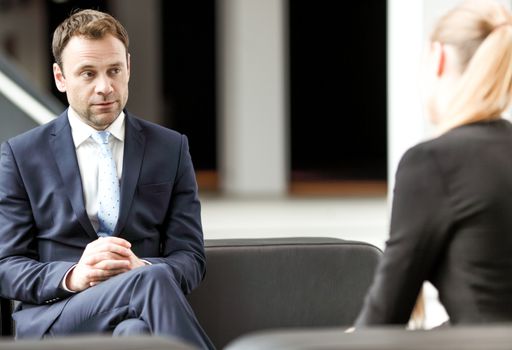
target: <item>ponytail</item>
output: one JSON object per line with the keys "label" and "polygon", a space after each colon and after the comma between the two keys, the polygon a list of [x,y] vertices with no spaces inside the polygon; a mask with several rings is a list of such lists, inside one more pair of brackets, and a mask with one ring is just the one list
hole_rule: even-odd
{"label": "ponytail", "polygon": [[499,119],[511,103],[512,95],[512,20],[509,13],[499,4],[488,1],[467,1],[449,13],[439,21],[438,27],[432,36],[432,40],[452,45],[457,51],[461,67],[461,76],[451,98],[446,112],[448,117],[440,127],[444,131],[461,125],[490,120]]}

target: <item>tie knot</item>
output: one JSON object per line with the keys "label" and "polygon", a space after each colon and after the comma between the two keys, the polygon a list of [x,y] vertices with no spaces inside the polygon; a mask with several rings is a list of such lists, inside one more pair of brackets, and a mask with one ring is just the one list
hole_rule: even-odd
{"label": "tie knot", "polygon": [[106,131],[101,131],[94,133],[91,135],[94,141],[95,141],[99,144],[108,144],[109,140],[110,132]]}

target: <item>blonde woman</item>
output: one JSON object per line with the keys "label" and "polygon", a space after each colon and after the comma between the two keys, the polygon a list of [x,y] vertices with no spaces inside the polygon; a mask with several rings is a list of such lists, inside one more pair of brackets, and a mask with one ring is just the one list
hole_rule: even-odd
{"label": "blonde woman", "polygon": [[431,36],[425,67],[426,80],[424,86],[429,117],[438,126],[439,136],[416,146],[406,152],[397,169],[390,233],[384,255],[355,327],[383,324],[407,324],[423,282],[428,279],[438,288],[440,300],[448,312],[451,324],[462,324],[512,321],[512,165],[512,125],[501,117],[512,101],[512,16],[503,6],[490,1],[465,1],[438,20]]}

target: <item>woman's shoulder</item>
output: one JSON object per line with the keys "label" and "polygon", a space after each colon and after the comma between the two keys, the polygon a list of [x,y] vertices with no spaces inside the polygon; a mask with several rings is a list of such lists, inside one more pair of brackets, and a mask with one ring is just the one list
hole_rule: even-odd
{"label": "woman's shoulder", "polygon": [[512,125],[509,121],[502,119],[489,122],[483,122],[465,125],[453,129],[435,138],[421,142],[410,148],[405,152],[400,162],[402,164],[407,164],[430,159],[434,160],[439,163],[444,163],[446,166],[453,165],[467,158],[475,159],[483,152],[487,153],[490,147],[506,144],[512,148]]}
{"label": "woman's shoulder", "polygon": [[480,122],[460,126],[453,129],[433,140],[433,146],[446,147],[451,145],[460,147],[461,145],[468,146],[474,144],[479,144],[483,142],[496,141],[503,141],[507,142],[511,140],[512,132],[512,125],[508,120],[502,119],[495,120]]}
{"label": "woman's shoulder", "polygon": [[512,142],[512,124],[507,120],[501,119],[491,121],[475,123],[460,126],[449,131],[435,138],[419,143],[411,148],[410,151],[415,152],[420,152],[424,150],[434,150],[440,148],[444,150],[451,148],[454,148],[462,150],[473,145],[478,145],[483,142],[498,141]]}

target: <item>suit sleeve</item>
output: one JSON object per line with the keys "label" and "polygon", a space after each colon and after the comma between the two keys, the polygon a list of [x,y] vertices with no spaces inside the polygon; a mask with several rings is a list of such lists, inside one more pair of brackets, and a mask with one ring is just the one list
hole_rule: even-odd
{"label": "suit sleeve", "polygon": [[8,143],[3,143],[1,147],[0,164],[0,266],[1,296],[34,304],[50,303],[71,294],[61,288],[61,281],[66,272],[73,264],[66,262],[53,262],[43,263],[38,261],[36,236],[37,232],[32,212],[32,206],[17,165],[12,149]]}
{"label": "suit sleeve", "polygon": [[397,172],[391,219],[390,236],[372,284],[366,297],[363,308],[355,322],[356,327],[387,324],[407,324],[423,282],[428,279],[446,243],[450,227],[450,206],[443,176],[431,152],[420,144],[406,153],[400,162]]}
{"label": "suit sleeve", "polygon": [[162,258],[143,258],[151,263],[165,263],[170,266],[178,283],[185,294],[190,293],[203,279],[205,272],[205,257],[201,217],[201,211],[195,174],[189,150],[187,138],[182,135],[179,166],[171,198],[170,207],[163,227]]}

